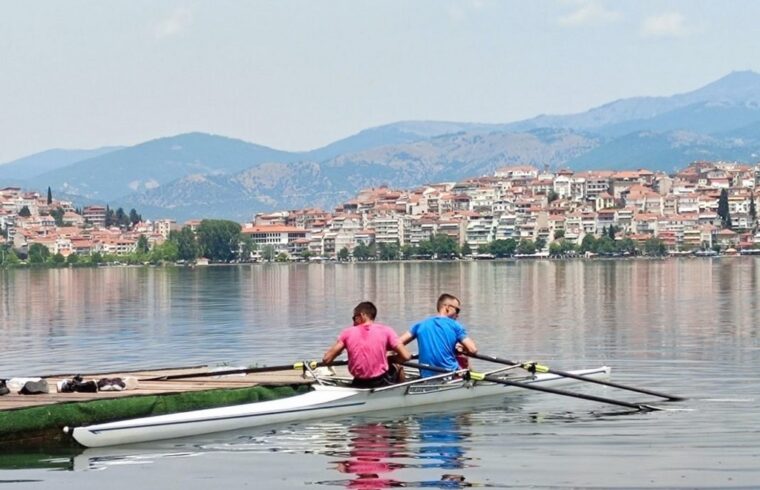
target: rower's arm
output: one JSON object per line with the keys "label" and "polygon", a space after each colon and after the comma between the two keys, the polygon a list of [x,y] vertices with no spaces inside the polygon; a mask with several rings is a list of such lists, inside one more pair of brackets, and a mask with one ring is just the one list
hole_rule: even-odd
{"label": "rower's arm", "polygon": [[467,337],[463,339],[460,342],[466,352],[467,353],[472,354],[476,354],[477,352],[477,347],[474,341],[468,337]]}
{"label": "rower's arm", "polygon": [[404,346],[414,340],[414,337],[409,330],[399,337],[400,344],[404,345]]}
{"label": "rower's arm", "polygon": [[392,362],[397,363],[397,364],[403,362],[410,360],[412,356],[408,349],[405,346],[399,337],[399,341],[394,349],[393,349],[396,353]]}
{"label": "rower's arm", "polygon": [[322,363],[328,365],[332,363],[335,359],[337,357],[342,353],[345,348],[343,341],[338,340],[335,344],[328,349],[323,356]]}

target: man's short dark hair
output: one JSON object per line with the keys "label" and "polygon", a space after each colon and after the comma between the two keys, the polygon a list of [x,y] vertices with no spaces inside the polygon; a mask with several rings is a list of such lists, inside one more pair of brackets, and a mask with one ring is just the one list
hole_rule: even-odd
{"label": "man's short dark hair", "polygon": [[377,313],[377,309],[372,302],[360,302],[354,309],[354,314],[363,314],[367,316],[371,320],[375,320]]}
{"label": "man's short dark hair", "polygon": [[459,303],[461,303],[459,299],[451,294],[445,293],[441,294],[437,301],[436,309],[439,311],[448,301],[455,300]]}

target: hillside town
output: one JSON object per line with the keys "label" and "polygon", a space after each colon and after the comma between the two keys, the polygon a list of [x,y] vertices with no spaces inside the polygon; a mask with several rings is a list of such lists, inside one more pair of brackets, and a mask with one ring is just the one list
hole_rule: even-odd
{"label": "hillside town", "polygon": [[[541,256],[560,250],[558,243],[571,245],[567,250],[578,249],[587,237],[607,237],[618,242],[625,240],[638,246],[656,238],[670,255],[710,252],[733,253],[760,249],[755,189],[760,181],[760,164],[750,165],[731,162],[696,162],[672,175],[643,169],[632,171],[552,171],[529,165],[502,167],[489,176],[426,185],[406,191],[382,186],[359,191],[356,197],[330,211],[306,209],[259,213],[241,227],[241,233],[254,245],[245,260],[261,258],[261,250],[268,249],[289,260],[305,257],[331,259],[355,252],[358,247],[376,246],[415,247],[437,236],[444,236],[475,256],[488,256],[489,245],[500,241],[529,242],[535,245],[530,255]],[[117,255],[134,253],[140,246],[150,249],[165,242],[173,231],[198,228],[201,219],[179,224],[170,219],[142,220],[133,209],[127,216],[120,208],[116,213],[105,206],[90,205],[78,210],[69,202],[14,187],[0,188],[0,243],[24,256],[33,244],[43,245],[53,256],[87,256],[94,253]]]}

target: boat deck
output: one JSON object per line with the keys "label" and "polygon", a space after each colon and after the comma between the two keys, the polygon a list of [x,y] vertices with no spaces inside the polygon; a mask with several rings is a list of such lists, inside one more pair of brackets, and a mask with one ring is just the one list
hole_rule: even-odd
{"label": "boat deck", "polygon": [[208,373],[209,369],[204,366],[127,372],[98,373],[83,375],[84,380],[98,380],[102,378],[133,377],[138,378],[138,388],[120,391],[102,391],[95,393],[56,393],[56,383],[61,380],[72,379],[73,374],[50,375],[43,378],[48,382],[50,393],[45,394],[23,395],[12,392],[0,397],[0,411],[10,410],[72,402],[82,402],[112,398],[120,398],[134,396],[172,394],[221,389],[231,389],[252,387],[260,385],[272,386],[310,384],[314,381],[310,378],[304,378],[301,371],[288,370],[240,375],[190,377],[181,379],[148,381],[147,379],[170,375],[191,375],[195,373]]}

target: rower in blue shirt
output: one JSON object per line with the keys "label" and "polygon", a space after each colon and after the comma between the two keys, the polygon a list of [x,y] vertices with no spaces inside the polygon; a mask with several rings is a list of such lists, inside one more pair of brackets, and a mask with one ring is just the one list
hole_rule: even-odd
{"label": "rower in blue shirt", "polygon": [[[457,320],[462,307],[459,299],[452,295],[444,293],[437,299],[437,315],[429,317],[414,325],[399,338],[402,343],[406,344],[416,339],[418,344],[419,358],[419,363],[440,367],[453,372],[462,369],[457,359],[458,346],[466,353],[475,354],[477,350],[476,344],[468,336],[465,328]],[[439,373],[427,370],[421,370],[421,375],[425,378]]]}

